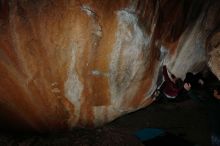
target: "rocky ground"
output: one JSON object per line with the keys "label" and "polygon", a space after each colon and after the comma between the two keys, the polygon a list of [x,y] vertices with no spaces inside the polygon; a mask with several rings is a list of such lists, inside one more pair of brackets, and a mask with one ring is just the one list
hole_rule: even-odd
{"label": "rocky ground", "polygon": [[190,100],[179,103],[171,103],[153,104],[148,107],[135,112],[124,116],[116,120],[109,124],[114,127],[118,127],[126,129],[128,132],[133,133],[141,129],[150,127],[155,128],[161,128],[176,135],[178,135],[183,138],[193,142],[201,146],[210,146],[210,131],[208,122],[207,113],[206,109],[202,106],[197,104]]}
{"label": "rocky ground", "polygon": [[77,128],[70,132],[55,134],[45,134],[41,135],[25,134],[11,134],[1,133],[0,138],[0,146],[58,146],[62,145],[87,146],[130,146],[141,145],[141,143],[132,135],[137,131],[142,129],[151,127],[156,128],[161,128],[167,131],[198,144],[201,146],[210,146],[209,129],[207,115],[205,108],[189,100],[179,103],[169,103],[153,104],[148,107],[121,117],[103,127],[98,128],[94,129],[89,129]]}
{"label": "rocky ground", "polygon": [[122,145],[129,146],[142,146],[142,143],[136,138],[132,135],[123,131],[122,129],[116,128],[104,127],[100,127],[102,128],[91,129],[77,128],[70,132],[61,133],[45,134],[35,135],[37,134],[8,134],[2,133],[0,136],[0,146],[124,146]]}

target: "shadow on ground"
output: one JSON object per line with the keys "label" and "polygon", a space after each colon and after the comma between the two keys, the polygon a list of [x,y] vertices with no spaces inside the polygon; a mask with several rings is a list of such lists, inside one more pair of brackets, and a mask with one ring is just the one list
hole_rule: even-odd
{"label": "shadow on ground", "polygon": [[210,146],[210,135],[207,117],[207,113],[204,107],[203,107],[189,100],[179,103],[169,103],[153,104],[145,108],[121,117],[102,127],[91,129],[77,128],[65,133],[43,134],[39,135],[27,134],[16,134],[0,133],[0,146],[142,146],[141,142],[134,137],[134,133],[141,129],[148,128],[161,128],[166,131],[171,133],[202,146]]}
{"label": "shadow on ground", "polygon": [[179,136],[185,139],[195,143],[201,146],[210,146],[210,131],[208,122],[207,113],[206,109],[202,106],[197,104],[190,100],[179,103],[169,103],[153,104],[148,107],[121,117],[112,122],[108,124],[108,126],[115,127],[119,127],[130,133],[134,133],[139,130],[145,128],[161,128],[171,133]]}

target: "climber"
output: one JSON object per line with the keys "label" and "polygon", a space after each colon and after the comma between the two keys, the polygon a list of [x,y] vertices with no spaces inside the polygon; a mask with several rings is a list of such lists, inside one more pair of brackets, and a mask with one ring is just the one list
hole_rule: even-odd
{"label": "climber", "polygon": [[[184,85],[180,92],[179,93],[177,97],[177,98],[178,101],[182,101],[190,99],[190,95],[189,97],[188,92],[186,88],[188,88],[189,85],[190,87],[190,88],[194,90],[197,89],[201,90],[205,89],[207,85],[205,79],[202,74],[201,72],[200,72],[196,74],[194,74],[190,72],[189,71],[186,75],[185,79],[184,80]],[[206,96],[201,94],[205,94],[205,92],[199,92],[200,96]]]}
{"label": "climber", "polygon": [[[183,81],[179,78],[178,78],[174,75],[171,73],[170,73],[168,74],[168,71],[166,66],[163,66],[163,73],[164,81],[159,90],[154,93],[154,94],[158,94],[157,99],[156,101],[160,101],[158,102],[165,100],[171,101],[175,101],[175,99],[181,90],[183,86]],[[169,75],[170,74],[170,78]]]}
{"label": "climber", "polygon": [[205,80],[201,72],[200,72],[196,74],[194,74],[190,72],[189,71],[186,75],[185,80],[184,78],[184,83],[190,83],[192,87],[196,89],[197,87],[199,89],[205,87],[206,83],[205,85]]}

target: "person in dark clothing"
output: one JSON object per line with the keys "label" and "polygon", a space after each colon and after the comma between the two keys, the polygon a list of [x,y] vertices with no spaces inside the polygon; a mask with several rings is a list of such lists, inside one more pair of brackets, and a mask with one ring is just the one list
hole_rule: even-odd
{"label": "person in dark clothing", "polygon": [[[189,97],[188,92],[185,88],[186,87],[187,87],[189,83],[190,85],[190,86],[193,90],[197,89],[201,90],[205,88],[206,88],[205,78],[203,76],[202,72],[201,72],[194,74],[190,72],[187,72],[186,76],[183,82],[183,89],[182,87],[178,95],[175,100],[177,102],[181,102],[187,100],[188,100],[192,97]],[[204,92],[199,92],[198,95],[203,96]]]}
{"label": "person in dark clothing", "polygon": [[204,87],[205,83],[205,80],[201,72],[200,72],[196,74],[194,74],[190,72],[189,71],[186,75],[185,80],[184,78],[184,83],[190,83],[193,88],[195,89],[196,88],[200,89],[200,88]]}

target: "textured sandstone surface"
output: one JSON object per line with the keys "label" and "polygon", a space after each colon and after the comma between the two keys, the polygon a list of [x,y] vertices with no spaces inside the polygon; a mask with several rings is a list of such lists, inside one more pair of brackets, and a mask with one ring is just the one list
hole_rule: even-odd
{"label": "textured sandstone surface", "polygon": [[[150,96],[161,81],[160,67],[164,64],[177,76],[184,78],[186,71],[199,71],[207,64],[208,55],[211,50],[213,54],[209,63],[214,72],[219,76],[219,44],[217,50],[207,48],[207,40],[219,39],[219,34],[213,33],[219,25],[219,0],[209,2],[204,0],[199,1],[145,0],[135,0],[131,1],[125,0],[29,0],[0,0],[0,113],[1,125],[16,128],[25,128],[40,131],[67,129],[76,126],[97,126],[110,121],[124,114],[149,105],[151,101]],[[212,39],[211,34],[217,36]]]}
{"label": "textured sandstone surface", "polygon": [[215,34],[211,35],[211,39],[208,42],[208,46],[211,50],[209,54],[209,60],[208,64],[212,71],[218,78],[220,81],[220,31],[216,32]]}

